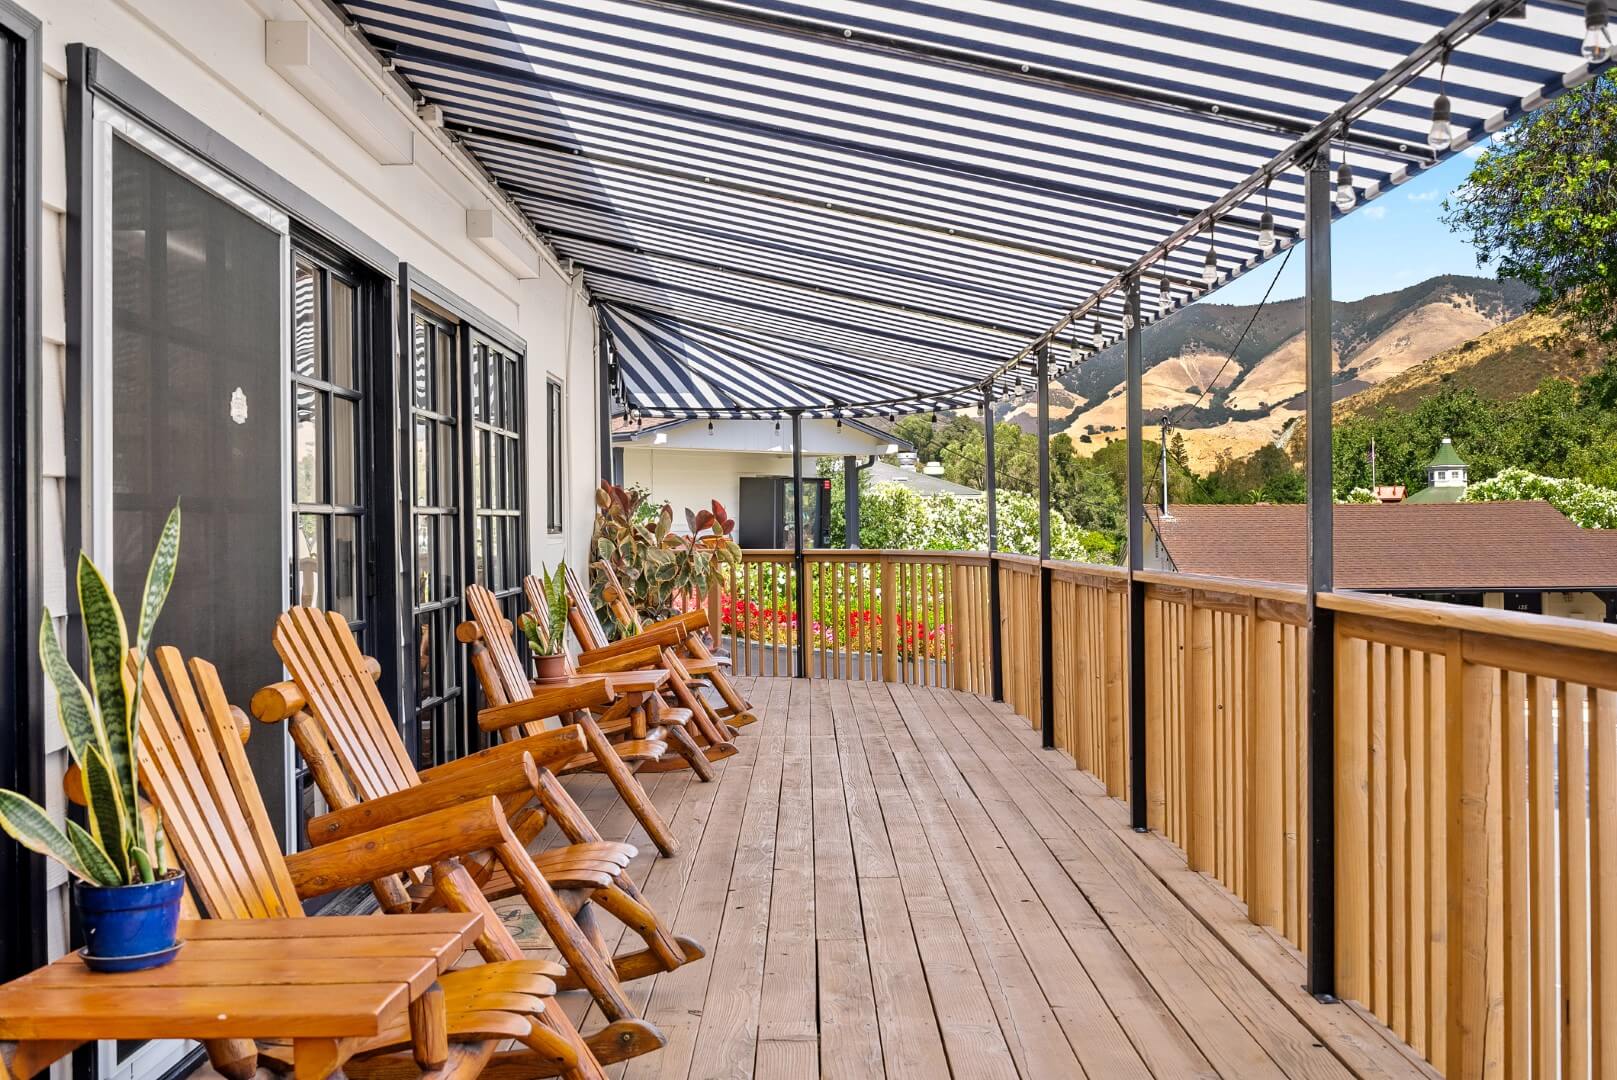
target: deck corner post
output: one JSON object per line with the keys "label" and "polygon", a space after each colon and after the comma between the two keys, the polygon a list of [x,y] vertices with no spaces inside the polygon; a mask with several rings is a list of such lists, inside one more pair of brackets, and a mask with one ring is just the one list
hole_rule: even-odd
{"label": "deck corner post", "polygon": [[1145,584],[1134,575],[1144,568],[1143,383],[1143,327],[1141,323],[1139,278],[1135,276],[1128,281],[1125,301],[1127,429],[1127,556],[1129,604],[1128,623],[1128,785],[1131,827],[1137,832],[1148,832],[1147,785],[1146,665],[1147,661]]}
{"label": "deck corner post", "polygon": [[793,561],[795,584],[795,603],[797,607],[794,678],[808,678],[810,666],[810,639],[808,621],[809,595],[803,534],[804,522],[802,431],[802,414],[800,409],[791,413],[792,423],[793,498],[792,505],[793,537]]}
{"label": "deck corner post", "polygon": [[1333,590],[1332,377],[1333,373],[1331,228],[1332,224],[1331,178],[1328,152],[1320,152],[1306,172],[1306,291],[1305,296],[1308,549],[1307,611],[1309,625],[1307,719],[1309,849],[1307,894],[1308,950],[1308,991],[1321,1000],[1336,999],[1335,684],[1335,636],[1333,611],[1318,604],[1319,595]]}
{"label": "deck corner post", "polygon": [[1040,595],[1040,693],[1039,700],[1041,744],[1045,750],[1056,748],[1053,642],[1053,621],[1050,506],[1050,417],[1049,366],[1051,342],[1046,339],[1036,350],[1036,366],[1038,433],[1038,476]]}
{"label": "deck corner post", "polygon": [[986,543],[988,558],[988,587],[987,591],[990,662],[990,697],[993,702],[1004,702],[1004,675],[1002,649],[1001,604],[999,570],[994,557],[998,545],[996,461],[993,408],[994,402],[993,385],[992,381],[984,384],[982,404],[984,429],[985,469]]}

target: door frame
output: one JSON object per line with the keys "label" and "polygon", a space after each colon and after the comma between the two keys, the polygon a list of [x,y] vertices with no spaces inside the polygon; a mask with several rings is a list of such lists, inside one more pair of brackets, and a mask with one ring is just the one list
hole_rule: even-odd
{"label": "door frame", "polygon": [[[15,183],[0,193],[0,213],[12,215],[11,251],[0,251],[1,298],[0,325],[14,328],[0,343],[0,360],[6,374],[0,381],[0,436],[4,441],[5,469],[0,481],[0,525],[5,531],[5,549],[14,553],[0,577],[0,607],[7,622],[0,659],[0,719],[7,729],[0,737],[0,785],[43,797],[46,737],[41,676],[32,647],[42,600],[39,493],[41,460],[39,419],[41,344],[41,21],[10,0],[0,0],[0,33],[15,40],[18,53],[17,108],[5,151],[17,153]],[[44,858],[8,843],[0,853],[0,980],[13,978],[46,961],[47,871]]]}
{"label": "door frame", "polygon": [[[101,361],[96,355],[103,268],[97,266],[99,160],[96,147],[96,101],[103,101],[259,197],[290,220],[290,230],[326,243],[373,276],[387,302],[378,302],[363,327],[377,375],[389,376],[395,365],[392,326],[399,261],[395,254],[94,47],[78,43],[67,45],[66,145],[68,170],[66,268],[66,444],[65,551],[83,549],[91,531],[85,518],[95,477],[86,439],[87,406],[94,396],[91,380]],[[75,599],[70,593],[67,644],[72,659],[83,660]],[[391,446],[380,434],[388,428],[378,425],[375,449],[376,468],[392,467]],[[291,522],[289,475],[283,472],[282,513]],[[289,760],[283,780],[288,809],[295,797]],[[386,519],[378,514],[377,542],[385,543]],[[380,629],[378,650],[387,655],[385,623]],[[289,244],[283,264],[283,285],[290,277]],[[290,355],[289,345],[283,349],[283,382]],[[270,628],[265,627],[264,648],[270,648]],[[290,325],[281,328],[289,343]],[[376,390],[388,390],[383,377]]]}

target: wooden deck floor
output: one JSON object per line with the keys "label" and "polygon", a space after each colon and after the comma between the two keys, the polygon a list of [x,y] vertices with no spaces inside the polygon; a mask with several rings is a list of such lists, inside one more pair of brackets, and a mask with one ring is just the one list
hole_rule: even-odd
{"label": "wooden deck floor", "polygon": [[[1027,1078],[1431,1076],[1383,1029],[1347,1005],[1320,1005],[1300,990],[1302,963],[1278,938],[1247,923],[1230,895],[1187,867],[1166,842],[1128,831],[1123,808],[1060,755],[1041,751],[1025,722],[974,696],[880,684],[759,679],[749,685],[764,719],[741,733],[742,753],[722,764],[715,782],[703,785],[682,772],[644,778],[684,846],[676,859],[660,859],[642,835],[636,879],[680,931],[708,944],[708,959],[631,987],[645,1014],[667,1032],[667,1048],[613,1070],[629,1078]],[[568,783],[608,836],[638,836],[633,821],[606,785],[585,777]],[[576,1019],[593,1029],[587,999],[569,995]]]}

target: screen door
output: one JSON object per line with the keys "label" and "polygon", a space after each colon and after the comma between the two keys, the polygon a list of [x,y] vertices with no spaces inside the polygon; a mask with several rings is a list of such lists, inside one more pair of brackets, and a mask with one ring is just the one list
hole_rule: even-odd
{"label": "screen door", "polygon": [[[97,117],[106,304],[86,433],[96,466],[89,510],[92,543],[127,613],[136,611],[148,563],[164,521],[177,500],[182,508],[181,551],[172,590],[157,627],[155,641],[217,664],[230,702],[245,708],[254,690],[282,677],[270,634],[287,596],[285,454],[285,219],[234,183],[122,115],[101,109]],[[275,826],[286,840],[289,756],[283,727],[258,726],[247,748]]]}

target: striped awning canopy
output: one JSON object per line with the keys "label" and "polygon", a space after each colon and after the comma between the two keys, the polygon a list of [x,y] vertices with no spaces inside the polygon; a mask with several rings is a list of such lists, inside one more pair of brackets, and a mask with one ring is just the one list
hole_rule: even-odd
{"label": "striped awning canopy", "polygon": [[[1108,286],[1231,190],[1250,187],[1206,229],[1179,238],[1145,273],[1145,316],[1157,317],[1265,261],[1256,230],[1267,206],[1283,252],[1303,227],[1302,173],[1289,166],[1252,183],[1271,161],[1391,69],[1469,19],[1481,32],[1461,34],[1444,67],[1440,50],[1329,142],[1351,165],[1360,205],[1589,75],[1578,49],[1584,30],[1582,2],[1526,0],[1523,13],[1496,20],[1475,0],[928,0],[807,4],[781,0],[345,0],[356,23],[562,254],[580,264],[612,340],[626,401],[647,415],[866,414],[976,402],[986,382],[1001,396],[1028,385],[1013,359],[1087,298],[1103,297],[1055,342],[1057,371],[1122,335],[1122,295]],[[1436,94],[1452,99],[1454,143],[1439,153],[1427,146]],[[1218,269],[1210,287],[1202,275],[1210,246]]]}

